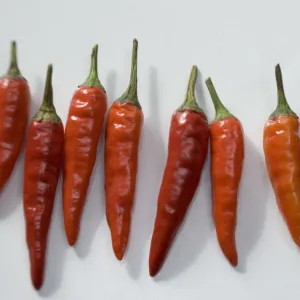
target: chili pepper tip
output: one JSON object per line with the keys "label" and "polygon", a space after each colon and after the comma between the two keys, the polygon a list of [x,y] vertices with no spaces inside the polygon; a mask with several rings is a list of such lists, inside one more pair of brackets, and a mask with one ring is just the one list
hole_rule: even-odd
{"label": "chili pepper tip", "polygon": [[70,227],[66,227],[66,234],[69,246],[74,247],[76,243],[78,238],[79,233],[79,229],[78,227],[74,227],[68,226]]}
{"label": "chili pepper tip", "polygon": [[154,267],[150,266],[149,270],[149,274],[151,277],[155,277],[156,276],[158,272],[158,268],[156,266]]}
{"label": "chili pepper tip", "polygon": [[35,281],[34,279],[32,283],[34,287],[37,291],[40,290],[43,284],[43,283],[42,279],[36,279]]}
{"label": "chili pepper tip", "polygon": [[123,250],[114,249],[114,251],[116,258],[120,261],[122,261],[124,257],[125,252],[125,248],[124,250],[122,249]]}

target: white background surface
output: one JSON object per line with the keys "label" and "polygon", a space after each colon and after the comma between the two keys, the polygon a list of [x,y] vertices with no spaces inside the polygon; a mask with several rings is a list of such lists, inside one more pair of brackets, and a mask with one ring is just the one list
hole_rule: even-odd
{"label": "white background surface", "polygon": [[[1,40],[0,55],[0,69],[3,74],[7,69],[9,58],[9,44],[12,38],[17,40],[20,69],[29,82],[32,95],[31,117],[38,108],[42,97],[47,63],[54,63],[53,81],[55,102],[58,112],[65,124],[71,97],[76,87],[86,79],[90,62],[90,53],[93,45],[99,42],[99,76],[107,90],[109,103],[121,95],[128,84],[132,42],[135,36],[139,41],[139,98],[145,114],[145,120],[140,150],[140,161],[135,209],[133,215],[131,240],[125,260],[121,263],[114,258],[104,211],[103,178],[103,151],[101,146],[91,183],[83,218],[80,238],[75,250],[68,247],[63,228],[61,204],[61,189],[59,185],[49,241],[46,276],[43,289],[37,294],[31,286],[28,255],[25,240],[22,202],[23,154],[19,159],[12,176],[0,198],[0,298],[4,300],[35,299],[103,299],[107,300],[122,299],[179,299],[246,299],[267,300],[298,299],[300,290],[300,254],[290,237],[278,211],[265,169],[262,148],[262,133],[264,122],[276,106],[276,93],[274,67],[279,61],[282,67],[287,97],[293,109],[300,114],[300,76],[299,1],[255,0],[250,1],[228,0],[143,1],[139,0],[87,0],[83,1],[65,0],[10,0],[2,3],[0,15]],[[184,224],[162,271],[155,280],[148,276],[148,252],[156,208],[157,196],[167,153],[167,141],[171,115],[184,99],[188,78],[192,64],[197,64],[201,72],[197,85],[197,99],[212,121],[215,114],[203,80],[211,75],[222,100],[243,123],[246,136],[246,155],[243,180],[241,186],[237,238],[240,265],[236,271],[228,264],[218,247],[211,216],[209,162],[205,166],[200,187]]]}

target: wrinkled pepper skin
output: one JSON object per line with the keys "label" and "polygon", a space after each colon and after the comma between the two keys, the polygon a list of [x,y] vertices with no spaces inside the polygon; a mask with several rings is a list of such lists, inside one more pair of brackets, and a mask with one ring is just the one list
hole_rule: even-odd
{"label": "wrinkled pepper skin", "polygon": [[[26,224],[26,238],[29,251],[32,283],[36,289],[40,289],[43,284],[47,241],[57,185],[59,177],[62,160],[64,132],[62,123],[56,113],[53,105],[46,111],[42,105],[39,112],[34,118],[30,125],[26,145],[24,176],[24,189],[23,194],[24,208],[24,212]],[[52,108],[50,119],[46,116]]]}
{"label": "wrinkled pepper skin", "polygon": [[209,136],[209,128],[205,114],[197,106],[197,111],[191,108],[196,105],[195,98],[191,96],[196,79],[197,70],[195,66],[192,71],[186,102],[182,107],[172,115],[171,125],[169,135],[168,156],[158,198],[158,204],[157,211],[151,243],[149,261],[149,272],[152,277],[158,273],[163,264],[177,232],[184,219],[199,183],[202,170],[207,155]]}
{"label": "wrinkled pepper skin", "polygon": [[278,206],[285,220],[292,238],[297,245],[300,246],[300,154],[300,142],[298,116],[292,111],[287,103],[284,93],[281,72],[279,65],[276,65],[276,75],[278,91],[278,103],[277,108],[267,121],[264,128],[264,135],[263,140],[265,157],[268,173],[276,198]]}
{"label": "wrinkled pepper skin", "polygon": [[213,213],[217,236],[221,248],[224,254],[232,265],[235,266],[238,264],[238,258],[235,239],[235,233],[237,218],[238,194],[239,185],[242,174],[244,155],[244,138],[242,126],[239,120],[232,117],[213,122],[210,126],[211,140],[211,171],[212,187],[213,209]]}
{"label": "wrinkled pepper skin", "polygon": [[113,250],[118,260],[122,260],[128,243],[130,233],[131,217],[134,200],[136,184],[136,179],[138,167],[138,151],[141,131],[144,119],[142,109],[138,100],[137,89],[137,59],[138,43],[136,39],[133,42],[131,76],[129,86],[123,95],[113,103],[109,111],[107,120],[105,138],[105,183],[106,205],[106,215],[111,234]]}
{"label": "wrinkled pepper skin", "polygon": [[138,149],[141,130],[143,122],[143,114],[141,110],[134,105],[129,103],[120,104],[117,100],[113,104],[110,110],[107,121],[106,132],[105,159],[105,177],[106,207],[106,214],[112,237],[113,248],[116,256],[121,261],[125,252],[129,237],[131,220],[131,214],[134,198],[136,182],[136,177],[138,166]]}
{"label": "wrinkled pepper skin", "polygon": [[30,93],[27,81],[22,76],[17,66],[16,51],[16,43],[12,41],[11,60],[10,68],[6,75],[0,78],[0,191],[3,189],[13,170],[15,164],[19,156],[25,136],[29,113],[30,97]]}
{"label": "wrinkled pepper skin", "polygon": [[87,194],[90,179],[96,159],[97,149],[107,105],[106,94],[98,79],[97,70],[97,45],[93,49],[91,69],[90,74],[86,82],[75,91],[70,105],[65,132],[64,156],[63,179],[63,208],[65,229],[69,245],[72,246],[76,243],[78,237],[80,225],[80,221]]}

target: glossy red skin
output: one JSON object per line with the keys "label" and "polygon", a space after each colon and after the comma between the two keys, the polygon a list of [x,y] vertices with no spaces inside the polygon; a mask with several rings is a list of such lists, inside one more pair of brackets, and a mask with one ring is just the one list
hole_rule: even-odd
{"label": "glossy red skin", "polygon": [[206,117],[203,113],[199,113],[192,110],[185,110],[181,112],[178,111],[173,114],[169,136],[168,157],[159,194],[157,211],[151,244],[149,262],[149,270],[150,276],[155,276],[159,271],[163,264],[177,232],[186,214],[194,195],[200,180],[202,169],[207,155],[209,136],[209,128]]}
{"label": "glossy red skin", "polygon": [[299,122],[298,118],[293,115],[281,115],[271,118],[265,123],[263,140],[265,159],[269,176],[276,198],[278,206],[287,225],[292,238],[296,245],[300,248],[300,145]]}
{"label": "glossy red skin", "polygon": [[69,245],[73,246],[76,242],[78,237],[80,225],[80,221],[87,194],[90,178],[92,173],[96,158],[98,144],[107,105],[106,93],[99,87],[84,87],[82,86],[75,91],[70,106],[65,132],[63,182],[63,205],[65,229]]}
{"label": "glossy red skin", "polygon": [[32,283],[36,289],[40,289],[43,283],[44,276],[45,260],[48,233],[52,214],[56,190],[60,172],[63,150],[64,132],[62,123],[57,124],[49,121],[41,122],[33,120],[30,126],[26,144],[23,200],[26,225],[26,235],[30,258]]}
{"label": "glossy red skin", "polygon": [[143,113],[136,105],[129,103],[120,104],[117,100],[111,106],[107,119],[105,143],[105,182],[106,204],[106,215],[111,233],[113,249],[117,259],[122,260],[125,252],[129,237],[131,220],[131,215],[134,199],[136,183],[136,177],[138,166],[138,152],[140,135],[143,122]]}
{"label": "glossy red skin", "polygon": [[10,77],[7,77],[0,79],[0,191],[1,191],[11,174],[20,153],[23,141],[25,136],[30,102],[30,93],[27,81],[23,78],[14,79]]}
{"label": "glossy red skin", "polygon": [[212,186],[213,212],[217,235],[219,244],[224,254],[232,265],[235,266],[238,264],[238,257],[235,239],[235,233],[237,217],[238,192],[240,180],[242,175],[243,162],[244,158],[244,142],[243,129],[240,121],[232,117],[213,122],[210,126],[211,140],[211,170]]}

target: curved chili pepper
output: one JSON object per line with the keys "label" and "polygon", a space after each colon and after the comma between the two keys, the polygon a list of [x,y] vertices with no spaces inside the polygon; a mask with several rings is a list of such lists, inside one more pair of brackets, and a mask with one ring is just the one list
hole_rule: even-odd
{"label": "curved chili pepper", "polygon": [[278,101],[276,110],[271,114],[264,127],[264,150],[266,163],[269,176],[277,201],[280,210],[285,220],[291,235],[295,243],[300,247],[300,142],[298,116],[292,110],[288,104],[285,95],[283,85],[281,70],[278,64],[275,69],[277,85]]}
{"label": "curved chili pepper", "polygon": [[93,49],[91,59],[91,67],[89,75],[86,81],[74,93],[70,106],[65,132],[64,158],[63,181],[63,206],[65,230],[70,247],[74,245],[78,237],[80,225],[80,220],[85,202],[90,179],[96,159],[97,149],[98,144],[107,105],[106,93],[98,78],[97,63],[98,44]]}
{"label": "curved chili pepper", "polygon": [[243,129],[240,121],[225,108],[218,96],[210,78],[206,82],[208,88],[216,110],[216,116],[210,127],[211,149],[211,172],[212,186],[213,212],[217,236],[220,246],[224,254],[232,265],[235,266],[238,264],[238,256],[236,248],[235,234],[237,214],[238,194],[239,185],[242,173],[244,154],[244,144]]}
{"label": "curved chili pepper", "polygon": [[203,166],[207,155],[209,136],[209,128],[205,114],[196,102],[194,91],[197,74],[197,67],[194,66],[191,73],[186,98],[183,104],[172,116],[171,125],[169,136],[168,156],[158,199],[158,205],[151,245],[149,261],[149,268],[150,276],[155,276],[161,268],[177,232],[185,216],[194,195],[200,179]]}
{"label": "curved chili pepper", "polygon": [[4,76],[0,78],[0,192],[11,175],[11,174],[21,150],[22,144],[25,136],[28,119],[30,100],[30,93],[27,81],[21,74],[17,64],[16,47],[16,43],[14,40],[11,44],[11,60],[9,70]]}
{"label": "curved chili pepper", "polygon": [[138,99],[137,90],[137,54],[138,42],[134,39],[133,44],[131,75],[129,86],[123,95],[112,104],[107,118],[105,142],[105,182],[106,204],[106,214],[111,233],[113,250],[117,259],[122,260],[127,246],[130,232],[131,215],[134,198],[136,182],[136,177],[138,165],[138,149],[141,130],[143,122],[143,113]]}
{"label": "curved chili pepper", "polygon": [[43,101],[39,111],[34,117],[30,125],[26,145],[23,200],[26,225],[26,235],[30,258],[32,283],[36,289],[40,289],[43,283],[46,251],[48,233],[50,225],[57,185],[59,177],[62,159],[63,150],[64,132],[62,123],[56,112],[53,102],[53,94],[51,81],[52,75],[52,64],[48,68]]}

